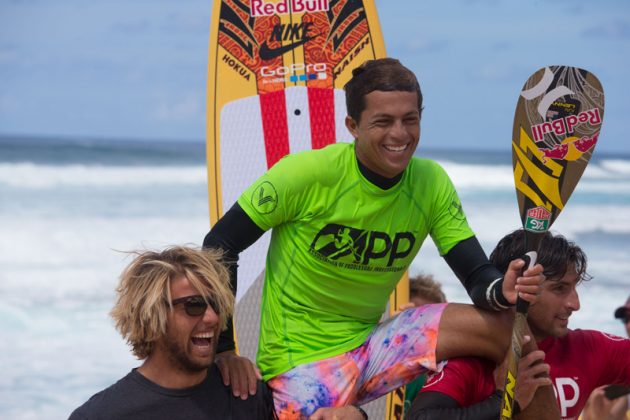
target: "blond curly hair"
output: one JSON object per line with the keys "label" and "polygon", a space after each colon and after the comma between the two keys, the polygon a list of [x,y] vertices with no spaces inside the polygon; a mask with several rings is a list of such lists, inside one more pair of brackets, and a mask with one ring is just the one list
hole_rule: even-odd
{"label": "blond curly hair", "polygon": [[171,282],[184,275],[200,295],[214,300],[221,323],[221,330],[225,329],[228,317],[233,313],[234,297],[230,287],[228,270],[222,262],[222,253],[216,250],[195,248],[184,246],[172,246],[160,252],[148,251],[136,251],[131,253],[136,257],[123,272],[117,290],[117,300],[110,314],[114,321],[116,328],[131,347],[134,355],[143,360],[151,354],[155,342],[166,333],[166,327],[169,311],[172,310],[170,287]]}

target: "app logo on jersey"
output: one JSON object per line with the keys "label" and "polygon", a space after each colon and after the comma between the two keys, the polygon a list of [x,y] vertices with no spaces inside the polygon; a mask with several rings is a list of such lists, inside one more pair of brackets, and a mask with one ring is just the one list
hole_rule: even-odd
{"label": "app logo on jersey", "polygon": [[255,189],[251,197],[251,205],[259,214],[268,214],[272,212],[276,209],[278,202],[278,197],[277,192],[273,185],[269,181],[264,181]]}
{"label": "app logo on jersey", "polygon": [[410,232],[397,232],[392,239],[388,233],[354,228],[338,224],[328,224],[318,232],[313,241],[309,251],[318,258],[335,265],[352,269],[372,271],[397,271],[406,269],[406,264],[396,265],[397,261],[403,259],[409,255],[413,249],[416,240],[414,235]]}
{"label": "app logo on jersey", "polygon": [[544,232],[548,230],[550,222],[551,214],[546,208],[541,206],[527,210],[527,215],[526,222],[524,228],[529,231],[536,232]]}

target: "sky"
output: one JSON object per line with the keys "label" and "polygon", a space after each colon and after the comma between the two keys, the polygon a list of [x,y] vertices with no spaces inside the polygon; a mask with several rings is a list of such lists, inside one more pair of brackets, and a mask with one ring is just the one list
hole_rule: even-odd
{"label": "sky", "polygon": [[[0,0],[0,135],[203,141],[205,134],[205,93],[211,0]],[[597,150],[612,154],[630,154],[630,144],[625,137],[628,117],[626,102],[630,95],[630,0],[376,0],[388,55],[398,58],[418,75],[425,99],[420,147],[509,150],[514,112],[518,95],[526,79],[540,67],[557,64],[582,67],[598,75],[606,94],[606,110]]]}

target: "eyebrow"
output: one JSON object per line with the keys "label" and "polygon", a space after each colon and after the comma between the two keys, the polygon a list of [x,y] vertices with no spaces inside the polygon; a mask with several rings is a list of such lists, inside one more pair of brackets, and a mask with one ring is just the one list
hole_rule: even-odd
{"label": "eyebrow", "polygon": [[[392,114],[386,113],[378,113],[371,116],[372,119],[385,118],[392,118],[393,116]],[[416,110],[407,113],[403,115],[403,118],[411,116],[418,117],[420,116],[420,112]]]}

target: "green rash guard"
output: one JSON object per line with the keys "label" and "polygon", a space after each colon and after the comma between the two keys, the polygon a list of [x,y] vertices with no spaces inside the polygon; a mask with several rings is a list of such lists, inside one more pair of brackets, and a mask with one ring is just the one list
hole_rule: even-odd
{"label": "green rash guard", "polygon": [[413,158],[398,184],[385,191],[365,180],[358,167],[353,144],[338,143],[319,150],[304,152],[284,157],[241,195],[237,203],[262,230],[273,229],[266,261],[265,281],[261,305],[261,325],[257,362],[267,380],[298,365],[335,356],[355,348],[363,343],[380,319],[392,290],[412,262],[427,235],[431,235],[442,256],[459,242],[474,235],[467,222],[454,187],[445,172],[437,163],[425,159]]}

